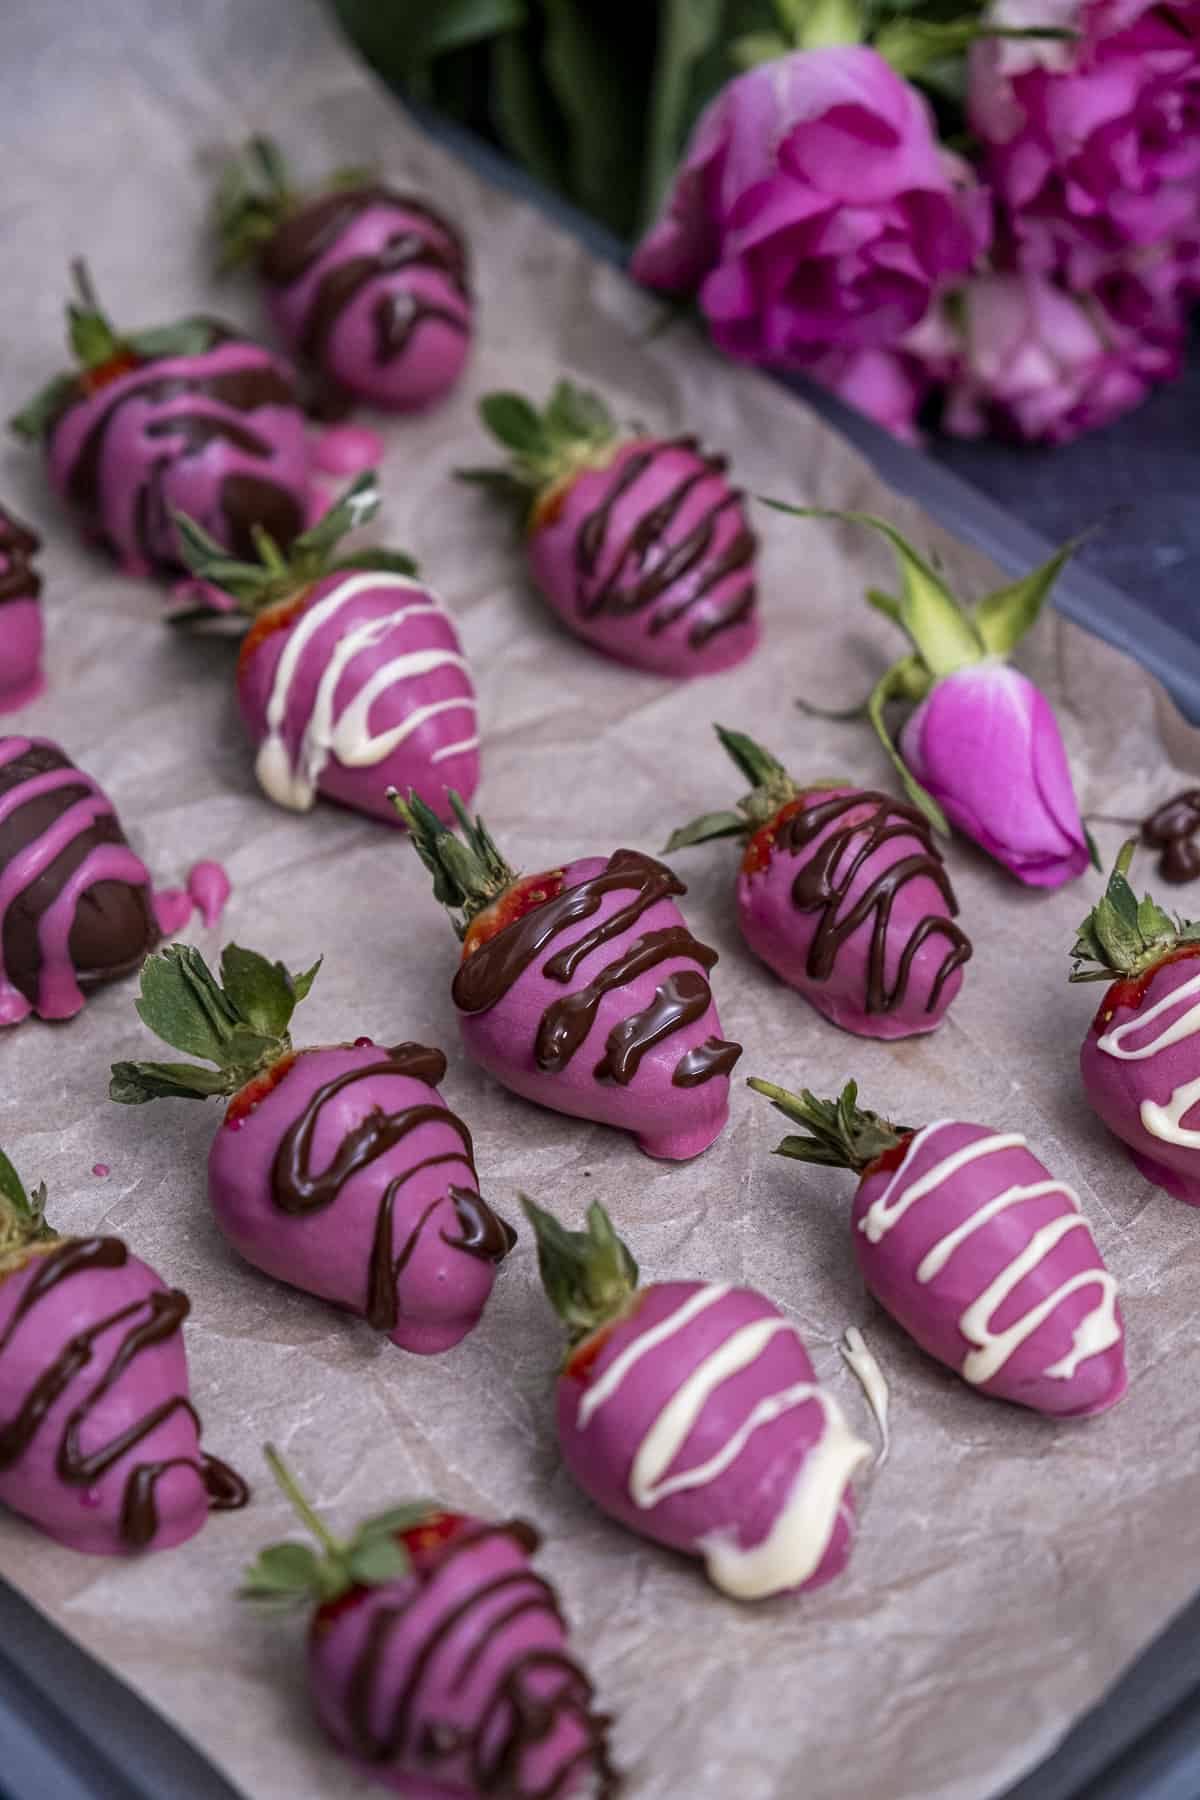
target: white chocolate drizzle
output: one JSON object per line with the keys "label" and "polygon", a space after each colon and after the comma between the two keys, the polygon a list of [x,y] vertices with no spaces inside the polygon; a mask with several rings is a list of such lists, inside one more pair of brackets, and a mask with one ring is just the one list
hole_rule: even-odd
{"label": "white chocolate drizzle", "polygon": [[[981,1205],[929,1249],[914,1274],[922,1286],[935,1279],[963,1243],[1001,1213],[1020,1204],[1054,1194],[1062,1195],[1069,1209],[1034,1232],[1023,1248],[961,1314],[957,1325],[970,1347],[959,1370],[964,1379],[977,1386],[989,1381],[1072,1293],[1089,1286],[1100,1290],[1096,1305],[1075,1325],[1070,1352],[1040,1372],[1047,1377],[1070,1379],[1083,1361],[1119,1343],[1122,1331],[1116,1316],[1117,1290],[1115,1279],[1103,1267],[1079,1271],[999,1332],[992,1327],[994,1319],[1025,1277],[1037,1269],[1069,1231],[1091,1229],[1075,1192],[1065,1184],[1050,1178],[1034,1183],[1012,1185]],[[859,1222],[859,1229],[876,1245],[916,1203],[935,1194],[941,1185],[977,1159],[1027,1144],[1022,1134],[989,1134],[957,1149],[904,1187],[904,1170],[929,1138],[952,1122],[938,1120],[915,1135],[905,1160]]]}
{"label": "white chocolate drizzle", "polygon": [[[432,647],[396,656],[375,670],[336,719],[335,696],[343,674],[359,654],[375,645],[405,620],[423,615],[444,615],[443,608],[433,599],[399,605],[385,616],[366,621],[349,631],[335,646],[320,675],[310,712],[293,760],[282,738],[289,704],[304,651],[323,626],[361,592],[385,589],[428,594],[418,581],[382,571],[352,574],[301,616],[290,633],[277,665],[266,712],[267,733],[256,758],[256,775],[264,791],[279,804],[299,812],[312,808],[321,771],[332,757],[348,768],[371,766],[383,760],[428,720],[450,710],[476,711],[470,692],[412,709],[397,725],[373,735],[368,721],[372,704],[389,688],[446,666],[467,670],[466,660],[454,651]],[[432,761],[478,744],[475,736],[435,751]]]}
{"label": "white chocolate drizzle", "polygon": [[[1199,973],[1147,1009],[1098,1038],[1098,1050],[1120,1061],[1144,1060],[1200,1032],[1200,977]],[[1200,1129],[1184,1127],[1182,1121],[1200,1098],[1200,1078],[1176,1087],[1165,1104],[1145,1098],[1139,1108],[1140,1119],[1147,1132],[1161,1141],[1187,1148],[1200,1148]],[[1125,1040],[1194,996],[1195,1002],[1147,1042],[1131,1049],[1125,1047]]]}
{"label": "white chocolate drizzle", "polygon": [[[737,1598],[757,1598],[803,1584],[819,1568],[837,1524],[847,1484],[856,1468],[870,1456],[869,1447],[852,1434],[836,1402],[812,1381],[797,1382],[758,1400],[722,1446],[704,1462],[671,1476],[670,1469],[720,1384],[754,1364],[780,1332],[801,1335],[792,1321],[775,1316],[758,1319],[736,1329],[696,1365],[649,1427],[634,1456],[629,1478],[629,1498],[641,1509],[650,1509],[672,1494],[708,1485],[733,1465],[757,1430],[794,1409],[815,1401],[823,1411],[823,1430],[806,1454],[793,1486],[766,1539],[748,1550],[740,1548],[732,1535],[721,1532],[699,1543],[711,1581],[723,1591]],[[730,1293],[728,1284],[711,1284],[691,1295],[670,1314],[631,1341],[586,1390],[578,1407],[577,1424],[581,1430],[618,1391],[640,1360]]]}
{"label": "white chocolate drizzle", "polygon": [[858,1327],[853,1326],[846,1329],[840,1349],[843,1359],[860,1384],[880,1433],[881,1445],[874,1467],[882,1466],[890,1452],[890,1436],[889,1423],[890,1395],[886,1378],[878,1361]]}

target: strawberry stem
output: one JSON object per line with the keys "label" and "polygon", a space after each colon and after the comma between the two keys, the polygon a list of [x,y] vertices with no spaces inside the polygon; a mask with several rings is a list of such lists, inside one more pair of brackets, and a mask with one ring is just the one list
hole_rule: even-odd
{"label": "strawberry stem", "polygon": [[58,1236],[47,1223],[44,1216],[46,1189],[44,1182],[28,1194],[10,1159],[0,1149],[0,1263],[9,1257],[18,1256],[31,1245],[58,1241]]}
{"label": "strawberry stem", "polygon": [[814,1164],[848,1169],[858,1174],[888,1151],[897,1148],[911,1133],[911,1128],[900,1126],[857,1106],[858,1090],[855,1081],[848,1082],[836,1100],[821,1100],[805,1088],[798,1095],[759,1078],[749,1078],[748,1086],[765,1096],[782,1115],[805,1128],[803,1135],[787,1135],[776,1148],[774,1154]]}
{"label": "strawberry stem", "polygon": [[331,1533],[306,1497],[294,1473],[273,1444],[268,1443],[263,1446],[263,1455],[278,1485],[301,1521],[318,1542],[328,1557],[335,1561],[344,1558],[349,1547]]}
{"label": "strawberry stem", "polygon": [[1200,941],[1200,921],[1190,921],[1167,914],[1147,892],[1139,902],[1127,878],[1138,840],[1131,837],[1121,846],[1103,896],[1081,923],[1071,953],[1073,965],[1069,978],[1072,982],[1109,981],[1119,978],[1133,978],[1145,972],[1176,947]]}
{"label": "strawberry stem", "polygon": [[638,1287],[638,1267],[632,1255],[613,1227],[608,1214],[597,1201],[588,1208],[586,1230],[571,1231],[522,1193],[518,1198],[535,1235],[540,1273],[548,1299],[567,1327],[571,1348],[594,1331],[622,1315]]}
{"label": "strawberry stem", "polygon": [[460,839],[411,788],[406,801],[395,789],[388,789],[388,797],[409,831],[414,848],[432,876],[435,898],[446,908],[460,940],[464,938],[471,920],[502,896],[518,878],[504,859],[480,817],[471,818],[460,795],[452,789],[447,794],[463,834]]}
{"label": "strawberry stem", "polygon": [[455,473],[463,480],[490,489],[514,504],[526,522],[547,491],[569,480],[583,468],[607,463],[620,436],[615,420],[601,396],[561,379],[555,386],[546,405],[540,410],[521,394],[495,391],[482,399],[479,410],[484,426],[511,455],[502,467],[460,469]]}

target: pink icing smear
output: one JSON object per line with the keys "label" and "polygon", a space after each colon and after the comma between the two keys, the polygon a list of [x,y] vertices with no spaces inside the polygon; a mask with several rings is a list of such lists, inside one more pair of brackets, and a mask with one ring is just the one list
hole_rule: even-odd
{"label": "pink icing smear", "polygon": [[93,1165],[92,1172],[94,1176],[101,1178],[107,1177],[111,1172],[109,1164],[98,1162]]}
{"label": "pink icing smear", "polygon": [[188,875],[187,890],[191,901],[200,912],[205,927],[211,929],[219,923],[225,906],[232,891],[232,883],[223,865],[213,860],[202,860],[194,865]]}
{"label": "pink icing smear", "polygon": [[316,467],[324,473],[340,476],[351,476],[378,466],[385,452],[384,442],[378,433],[367,427],[351,424],[343,424],[327,428],[320,434],[312,451]]}
{"label": "pink icing smear", "polygon": [[160,932],[166,937],[172,936],[185,927],[191,917],[193,906],[193,898],[190,893],[180,888],[159,890],[153,894],[152,903],[155,916]]}

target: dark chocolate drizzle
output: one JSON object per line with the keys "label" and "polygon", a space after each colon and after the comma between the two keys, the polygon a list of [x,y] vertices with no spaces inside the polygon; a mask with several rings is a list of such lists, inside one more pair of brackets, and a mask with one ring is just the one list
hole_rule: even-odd
{"label": "dark chocolate drizzle", "polygon": [[[377,1107],[344,1136],[329,1166],[318,1174],[311,1171],[312,1145],[322,1108],[344,1090],[375,1075],[402,1075],[421,1081],[433,1088],[444,1076],[447,1062],[440,1050],[408,1042],[385,1050],[384,1059],[345,1071],[319,1087],[283,1135],[272,1166],[272,1199],[288,1215],[306,1215],[332,1205],[346,1182],[426,1122],[447,1124],[461,1139],[463,1150],[440,1153],[418,1162],[388,1183],[379,1204],[368,1265],[364,1315],[374,1329],[391,1332],[399,1321],[399,1283],[428,1220],[445,1195],[439,1195],[425,1207],[397,1254],[393,1250],[394,1209],[401,1188],[421,1170],[439,1164],[465,1164],[477,1181],[471,1135],[465,1123],[445,1105],[424,1102],[390,1114]],[[473,1189],[451,1185],[448,1192],[457,1216],[459,1235],[440,1234],[446,1245],[495,1264],[502,1261],[516,1242],[516,1234]]]}
{"label": "dark chocolate drizzle", "polygon": [[10,601],[35,598],[40,594],[42,586],[41,577],[33,568],[31,559],[41,548],[40,540],[32,531],[11,515],[0,509],[0,564],[0,605]]}
{"label": "dark chocolate drizzle", "polygon": [[742,1046],[713,1036],[685,1054],[678,1063],[673,1075],[673,1084],[686,1088],[698,1085],[715,1076],[729,1075],[742,1054]]}
{"label": "dark chocolate drizzle", "polygon": [[[459,1010],[472,1015],[492,1008],[550,943],[570,926],[595,914],[607,892],[633,888],[632,900],[549,958],[540,971],[546,978],[567,984],[588,955],[627,932],[658,901],[687,891],[669,867],[637,851],[617,850],[600,873],[566,889],[509,924],[472,951],[461,964],[452,984],[453,999]],[[697,941],[682,923],[639,936],[583,988],[552,1003],[542,1015],[534,1042],[537,1067],[548,1073],[561,1072],[588,1037],[604,995],[624,985],[667,958],[686,957],[707,971],[718,961],[716,952]],[[651,1007],[630,1017],[610,1032],[605,1055],[594,1071],[597,1079],[630,1082],[645,1051],[702,1015],[712,1000],[704,974],[682,974],[662,984]],[[682,1004],[674,981],[684,980]],[[701,1080],[721,1072],[714,1066]],[[672,999],[659,1003],[669,988]]]}
{"label": "dark chocolate drizzle", "polygon": [[[565,1622],[553,1588],[531,1568],[508,1571],[481,1584],[442,1614],[415,1657],[383,1731],[375,1729],[378,1689],[386,1676],[391,1640],[407,1612],[406,1605],[380,1606],[373,1615],[346,1689],[346,1715],[356,1753],[365,1763],[384,1765],[407,1756],[424,1761],[433,1772],[438,1764],[463,1755],[468,1758],[472,1785],[481,1793],[517,1800],[559,1800],[570,1792],[583,1768],[592,1771],[596,1800],[613,1800],[619,1786],[606,1742],[610,1720],[592,1710],[593,1686],[583,1670],[563,1651],[539,1648],[514,1655],[480,1709],[472,1729],[420,1717],[421,1689],[430,1668],[444,1653],[457,1628],[501,1594],[512,1593],[512,1605],[492,1612],[460,1662],[453,1685],[461,1690],[482,1658],[517,1616],[533,1610],[547,1613],[561,1626]],[[522,1778],[525,1757],[546,1742],[564,1717],[575,1717],[585,1730],[585,1745],[541,1786],[531,1786]],[[471,1530],[452,1542],[428,1571],[417,1572],[424,1588],[437,1581],[449,1563],[495,1536],[510,1536],[527,1552],[536,1547],[538,1535],[520,1520]],[[549,1670],[561,1671],[562,1683],[545,1696],[530,1690],[528,1675]]]}
{"label": "dark chocolate drizzle", "polygon": [[[932,1013],[949,976],[968,961],[972,953],[971,941],[953,919],[932,912],[917,922],[900,957],[893,989],[886,988],[886,948],[894,897],[907,882],[924,877],[939,889],[951,914],[958,912],[955,895],[924,815],[914,807],[877,791],[863,790],[817,802],[786,819],[777,833],[776,848],[797,856],[830,824],[867,804],[875,809],[871,816],[831,832],[795,876],[791,900],[800,912],[821,914],[807,958],[806,973],[812,981],[826,981],[833,972],[840,948],[870,915],[875,914],[868,961],[866,1012],[891,1012],[904,999],[916,953],[928,938],[940,935],[948,944],[924,1010]],[[920,849],[879,872],[848,911],[839,912],[856,877],[867,860],[887,842],[907,837],[917,839]]]}
{"label": "dark chocolate drizzle", "polygon": [[375,205],[387,205],[426,222],[434,236],[446,240],[440,253],[460,290],[465,293],[467,260],[464,242],[450,221],[423,201],[378,183],[326,193],[302,206],[281,223],[260,254],[259,268],[263,278],[276,287],[293,284],[324,255],[362,212]]}
{"label": "dark chocolate drizzle", "polygon": [[[67,479],[67,497],[89,527],[107,540],[102,502],[101,472],[109,431],[122,408],[137,399],[154,405],[184,395],[209,399],[233,413],[249,414],[268,406],[293,407],[298,403],[290,381],[274,362],[192,376],[155,374],[152,361],[144,377],[122,388],[98,414],[83,439]],[[161,500],[144,493],[146,482],[160,483],[167,467],[177,458],[193,455],[218,436],[248,454],[270,459],[271,444],[233,419],[198,411],[153,420],[146,427],[148,437],[175,437],[183,443],[179,452],[155,462],[135,500],[140,546],[151,563],[163,560],[150,550],[147,536],[151,521],[162,516]],[[269,518],[261,508],[256,516],[284,547],[303,525],[301,510],[292,494],[265,476],[255,478],[259,498],[269,503]],[[244,513],[227,513],[231,533],[244,526],[243,543],[250,544]],[[72,406],[89,397],[82,383],[51,429],[55,429]],[[225,483],[222,503],[230,503],[229,481]],[[281,531],[285,518],[293,527],[289,535]]]}
{"label": "dark chocolate drizzle", "polygon": [[[95,881],[79,895],[67,949],[81,988],[121,977],[139,967],[159,939],[148,887],[115,880]],[[8,907],[2,910],[0,954],[7,979],[32,1004],[36,1003],[43,960],[40,933],[41,919],[81,864],[102,844],[128,845],[117,816],[109,809],[78,830],[66,846]],[[0,871],[40,837],[71,807],[95,794],[82,778],[21,802],[0,823]],[[43,774],[76,767],[55,745],[31,741],[23,752],[0,763],[0,798]]]}
{"label": "dark chocolate drizzle", "polygon": [[[59,1479],[69,1486],[90,1486],[177,1410],[187,1411],[200,1431],[198,1415],[183,1394],[167,1399],[110,1441],[85,1454],[80,1441],[92,1411],[106,1399],[141,1352],[169,1339],[180,1327],[189,1310],[188,1297],[178,1290],[153,1291],[77,1332],[40,1374],[12,1417],[0,1427],[0,1470],[10,1470],[26,1452],[51,1409],[92,1360],[96,1344],[112,1328],[128,1321],[128,1327],[103,1375],[65,1421],[55,1464]],[[183,1457],[135,1464],[125,1481],[119,1529],[122,1540],[131,1550],[145,1548],[157,1531],[156,1484],[170,1468],[192,1467],[204,1486],[211,1510],[228,1510],[245,1504],[250,1492],[238,1474],[219,1460],[201,1454],[198,1461]],[[114,1236],[67,1240],[36,1260],[36,1267],[0,1339],[1,1358],[23,1321],[49,1292],[74,1275],[121,1268],[129,1261],[126,1245]]]}
{"label": "dark chocolate drizzle", "polygon": [[1195,839],[1200,826],[1200,790],[1186,790],[1174,796],[1154,811],[1142,822],[1141,831],[1143,842],[1160,850],[1158,870],[1163,879],[1177,885],[1185,884],[1200,875],[1200,846]]}
{"label": "dark chocolate drizzle", "polygon": [[[648,635],[656,636],[690,611],[723,580],[752,563],[758,544],[741,511],[744,494],[728,487],[677,543],[664,543],[671,526],[693,491],[707,480],[723,476],[728,466],[725,457],[700,455],[696,438],[682,437],[649,445],[628,457],[597,504],[579,524],[574,545],[579,612],[586,618],[599,616],[626,617],[650,608],[675,584],[694,574],[699,578],[691,591],[654,611],[647,625]],[[617,504],[666,451],[682,450],[699,457],[701,466],[685,475],[663,499],[643,513],[628,535],[606,579],[593,589],[591,585],[606,543]],[[695,621],[688,635],[689,646],[699,649],[721,631],[742,622],[754,608],[757,593],[751,581],[718,614]],[[711,555],[719,520],[731,507],[738,510],[741,528],[719,556]]]}

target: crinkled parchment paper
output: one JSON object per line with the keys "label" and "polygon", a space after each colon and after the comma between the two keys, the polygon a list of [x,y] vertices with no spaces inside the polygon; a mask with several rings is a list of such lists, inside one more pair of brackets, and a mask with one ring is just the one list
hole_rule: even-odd
{"label": "crinkled parchment paper", "polygon": [[[1097,880],[1051,896],[1025,891],[960,843],[953,874],[977,950],[961,996],[937,1035],[892,1046],[861,1043],[830,1028],[744,951],[735,925],[733,851],[721,844],[680,858],[694,926],[722,951],[715,981],[725,1032],[747,1046],[741,1070],[830,1092],[854,1072],[868,1104],[912,1121],[950,1114],[1018,1129],[1080,1194],[1125,1297],[1132,1385],[1121,1408],[1094,1423],[1056,1426],[978,1397],[916,1352],[863,1294],[847,1242],[850,1179],[770,1159],[781,1123],[739,1083],[728,1132],[693,1166],[651,1164],[624,1136],[529,1108],[484,1079],[461,1055],[448,989],[456,945],[402,836],[331,807],[294,817],[259,796],[234,711],[229,646],[179,641],[158,624],[159,593],[83,551],[42,485],[36,457],[4,446],[0,491],[45,534],[50,692],[15,723],[57,738],[108,787],[161,884],[175,884],[198,856],[223,858],[235,882],[224,933],[299,965],[326,953],[300,1036],[426,1039],[450,1053],[446,1094],[476,1131],[485,1193],[512,1217],[519,1186],[576,1220],[593,1197],[610,1206],[649,1277],[686,1275],[760,1284],[800,1320],[820,1371],[865,1433],[870,1421],[836,1347],[845,1326],[863,1325],[893,1384],[895,1442],[890,1462],[861,1485],[862,1535],[847,1575],[813,1598],[742,1608],[710,1592],[696,1567],[642,1544],[591,1509],[558,1467],[549,1407],[560,1334],[539,1292],[527,1233],[503,1274],[482,1327],[452,1354],[421,1360],[236,1260],[207,1216],[204,1168],[217,1108],[179,1103],[123,1111],[105,1099],[109,1061],[151,1053],[126,985],[107,990],[65,1029],[25,1023],[0,1041],[0,1139],[30,1180],[47,1179],[60,1228],[119,1233],[194,1300],[187,1342],[208,1446],[258,1478],[264,1437],[284,1445],[336,1524],[412,1493],[535,1521],[606,1706],[635,1800],[980,1800],[1042,1755],[1200,1582],[1194,1297],[1200,1272],[1200,1219],[1141,1180],[1088,1112],[1074,1059],[1097,990],[1068,988],[1066,951]],[[202,228],[213,154],[257,127],[275,131],[304,172],[372,160],[426,190],[464,222],[476,255],[482,337],[463,391],[429,419],[387,426],[385,531],[417,553],[456,613],[480,684],[485,747],[483,806],[499,842],[527,869],[626,844],[657,850],[673,824],[732,799],[740,784],[709,730],[712,718],[759,733],[796,770],[886,778],[864,728],[806,721],[792,703],[801,691],[835,705],[860,697],[898,641],[861,603],[863,586],[890,574],[883,550],[863,534],[761,513],[766,641],[752,663],[703,685],[675,686],[604,662],[558,630],[530,590],[505,523],[449,472],[482,459],[475,396],[499,384],[543,394],[560,368],[601,386],[620,411],[729,449],[749,490],[888,512],[976,593],[997,574],[891,495],[826,427],[766,381],[716,359],[684,325],[648,341],[657,305],[420,137],[336,39],[313,0],[119,0],[83,10],[62,0],[9,0],[4,23],[1,400],[7,414],[56,366],[66,259],[85,250],[114,313],[139,324],[208,306],[257,322],[252,287],[211,283]],[[73,1556],[9,1516],[0,1520],[2,1571],[193,1735],[253,1800],[304,1800],[363,1791],[325,1747],[306,1710],[299,1624],[249,1616],[232,1597],[244,1561],[289,1524],[284,1504],[261,1478],[250,1510],[216,1518],[186,1548],[128,1565]],[[1200,741],[1131,661],[1049,616],[1021,658],[1057,703],[1086,808],[1135,814],[1200,772]],[[1098,828],[1106,857],[1121,833]]]}

